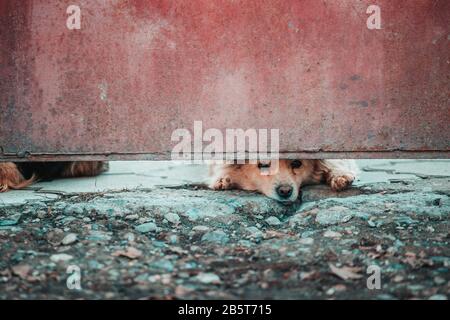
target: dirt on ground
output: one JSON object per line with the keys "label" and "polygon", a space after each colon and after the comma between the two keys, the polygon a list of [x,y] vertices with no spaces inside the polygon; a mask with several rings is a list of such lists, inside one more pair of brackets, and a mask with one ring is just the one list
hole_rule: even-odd
{"label": "dirt on ground", "polygon": [[[303,201],[287,206],[257,194],[237,191],[216,192],[196,186],[82,194],[60,195],[56,198],[0,208],[0,299],[317,299],[447,299],[450,294],[450,248],[449,244],[450,178],[425,178],[416,180],[373,184],[335,193],[325,186],[308,187],[303,190]],[[379,271],[380,282],[375,281]]]}

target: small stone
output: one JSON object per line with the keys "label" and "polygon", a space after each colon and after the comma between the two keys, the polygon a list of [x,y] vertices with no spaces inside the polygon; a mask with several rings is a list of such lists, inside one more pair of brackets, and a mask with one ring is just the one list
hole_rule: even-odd
{"label": "small stone", "polygon": [[26,279],[32,269],[30,265],[23,264],[21,265],[17,265],[13,267],[12,266],[12,270],[13,274],[21,278],[22,279]]}
{"label": "small stone", "polygon": [[47,212],[42,210],[38,210],[40,211],[37,211],[37,217],[41,219],[45,218],[47,216]]}
{"label": "small stone", "polygon": [[125,235],[125,239],[129,242],[134,242],[136,237],[135,236],[133,233],[129,232],[126,234]]}
{"label": "small stone", "polygon": [[154,232],[158,230],[159,229],[155,223],[150,222],[139,225],[135,228],[138,232],[143,233]]}
{"label": "small stone", "polygon": [[171,272],[174,270],[174,266],[172,262],[168,260],[159,260],[150,264],[150,267],[154,269],[166,271],[164,272]]}
{"label": "small stone", "polygon": [[178,285],[175,289],[175,295],[182,298],[186,296],[196,290],[194,290],[194,289],[180,285]]}
{"label": "small stone", "polygon": [[108,233],[96,230],[92,230],[87,238],[90,241],[97,241],[101,242],[105,241],[110,241],[111,239],[111,235],[108,234]]}
{"label": "small stone", "polygon": [[137,220],[139,219],[139,215],[137,214],[132,214],[128,215],[124,218],[127,220],[128,220],[132,221]]}
{"label": "small stone", "polygon": [[88,263],[89,268],[93,269],[97,269],[99,270],[105,267],[104,266],[104,265],[95,260],[89,260]]}
{"label": "small stone", "polygon": [[308,238],[315,234],[317,232],[315,231],[306,231],[300,234],[301,238]]}
{"label": "small stone", "polygon": [[137,259],[141,257],[142,256],[142,252],[139,250],[133,247],[128,247],[125,251],[121,250],[117,251],[113,253],[113,256],[121,256],[126,257],[130,259]]}
{"label": "small stone", "polygon": [[331,238],[340,238],[342,236],[341,233],[329,230],[327,230],[323,235],[324,237]]}
{"label": "small stone", "polygon": [[61,221],[61,222],[63,225],[67,225],[76,220],[76,218],[71,216],[70,216],[63,218]]}
{"label": "small stone", "polygon": [[312,245],[314,243],[314,239],[312,238],[301,238],[300,240],[299,238],[299,243],[301,244],[308,245]]}
{"label": "small stone", "polygon": [[5,219],[0,220],[0,226],[10,226],[17,225],[19,222],[21,218],[21,214],[17,214],[10,216]]}
{"label": "small stone", "polygon": [[335,293],[335,289],[333,288],[331,288],[327,290],[326,293],[328,295],[333,295]]}
{"label": "small stone", "polygon": [[55,245],[59,245],[64,237],[64,231],[58,228],[55,228],[46,235],[47,241],[51,244],[57,246]]}
{"label": "small stone", "polygon": [[70,260],[73,259],[73,256],[66,254],[55,254],[50,257],[50,260],[56,263],[61,262],[65,262]]}
{"label": "small stone", "polygon": [[84,208],[78,204],[74,204],[69,206],[64,209],[64,214],[69,215],[73,214],[78,215],[79,215],[83,214],[84,210]]}
{"label": "small stone", "polygon": [[[289,218],[289,226],[291,227],[302,226],[306,226],[310,224],[311,223],[310,221],[312,218],[312,216],[303,212],[298,214],[297,214]],[[310,213],[311,211],[307,212]]]}
{"label": "small stone", "polygon": [[353,217],[352,215],[348,215],[344,216],[341,220],[342,223],[345,223],[351,220]]}
{"label": "small stone", "polygon": [[446,280],[443,278],[438,276],[434,278],[434,280],[435,284],[440,285],[444,284],[445,282],[446,284]]}
{"label": "small stone", "polygon": [[227,234],[224,231],[220,230],[214,230],[216,231],[209,232],[203,235],[201,240],[205,242],[212,242],[220,244],[225,244],[229,242],[229,238]]}
{"label": "small stone", "polygon": [[75,243],[78,239],[77,235],[73,233],[69,233],[71,234],[66,235],[61,242],[64,245],[69,245]]}
{"label": "small stone", "polygon": [[257,228],[252,226],[252,227],[245,228],[251,238],[257,238],[255,239],[261,238],[264,236],[263,232]]}
{"label": "small stone", "polygon": [[321,225],[329,226],[347,222],[354,217],[350,209],[342,206],[335,206],[329,208],[325,210],[320,210],[317,214],[315,221]]}
{"label": "small stone", "polygon": [[180,223],[180,218],[178,214],[174,213],[169,213],[165,215],[165,219],[173,224],[177,224]]}
{"label": "small stone", "polygon": [[221,281],[220,277],[213,273],[200,273],[194,278],[200,282],[204,284],[220,284],[221,282]]}
{"label": "small stone", "polygon": [[199,225],[201,226],[196,226],[191,229],[195,232],[206,232],[210,230],[211,229],[207,226]]}
{"label": "small stone", "polygon": [[171,244],[177,244],[179,240],[178,236],[174,234],[172,234],[167,237],[167,241]]}
{"label": "small stone", "polygon": [[186,213],[187,216],[190,221],[195,221],[199,219],[200,218],[200,214],[198,209],[192,208],[193,209],[189,209]]}
{"label": "small stone", "polygon": [[278,218],[274,216],[271,216],[269,217],[265,220],[268,224],[273,226],[280,225],[281,223],[281,222]]}

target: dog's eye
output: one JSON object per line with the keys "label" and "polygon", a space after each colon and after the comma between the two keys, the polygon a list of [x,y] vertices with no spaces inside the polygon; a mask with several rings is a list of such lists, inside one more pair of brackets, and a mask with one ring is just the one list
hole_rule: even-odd
{"label": "dog's eye", "polygon": [[258,164],[258,168],[270,168],[271,163],[269,162],[259,162]]}
{"label": "dog's eye", "polygon": [[291,162],[291,167],[295,169],[298,168],[300,168],[302,166],[302,162],[299,160],[295,160]]}

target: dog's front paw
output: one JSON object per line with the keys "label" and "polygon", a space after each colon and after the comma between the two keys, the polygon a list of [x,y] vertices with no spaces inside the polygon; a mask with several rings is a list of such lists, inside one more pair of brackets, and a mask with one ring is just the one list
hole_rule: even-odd
{"label": "dog's front paw", "polygon": [[350,187],[354,180],[354,177],[350,175],[343,175],[341,176],[333,176],[330,181],[330,185],[332,190],[337,191],[341,191]]}
{"label": "dog's front paw", "polygon": [[232,187],[232,181],[230,177],[228,176],[224,176],[226,177],[221,177],[214,182],[210,187],[215,190],[224,190],[231,189]]}

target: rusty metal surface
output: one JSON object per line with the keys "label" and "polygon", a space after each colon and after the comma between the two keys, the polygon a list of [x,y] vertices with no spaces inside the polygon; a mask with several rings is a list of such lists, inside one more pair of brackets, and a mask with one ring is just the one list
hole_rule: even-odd
{"label": "rusty metal surface", "polygon": [[[65,158],[154,159],[168,158],[174,143],[170,140],[173,130],[180,128],[192,129],[194,120],[202,120],[204,128],[280,128],[280,147],[286,156],[329,157],[448,157],[450,136],[449,90],[450,86],[450,0],[362,0],[280,0],[262,1],[226,0],[168,1],[136,0],[94,1],[0,0],[0,159],[61,159]],[[82,30],[69,30],[66,26],[66,9],[73,1],[81,7]],[[374,2],[381,7],[382,30],[368,30],[366,8]]]}

